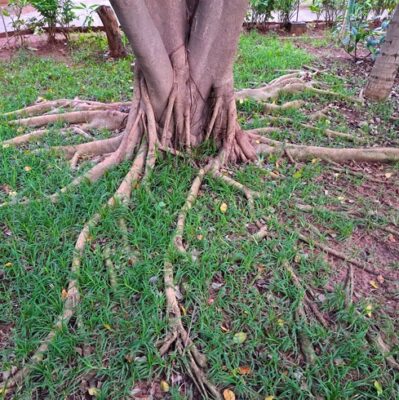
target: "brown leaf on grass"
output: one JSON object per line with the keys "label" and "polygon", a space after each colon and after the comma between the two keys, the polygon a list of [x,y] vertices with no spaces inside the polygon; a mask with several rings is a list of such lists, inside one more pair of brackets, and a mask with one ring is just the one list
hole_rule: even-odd
{"label": "brown leaf on grass", "polygon": [[223,213],[226,213],[228,208],[228,205],[226,203],[222,203],[220,207],[220,211]]}
{"label": "brown leaf on grass", "polygon": [[235,394],[234,393],[234,392],[229,389],[225,389],[223,392],[223,396],[224,400],[235,400],[236,398]]}
{"label": "brown leaf on grass", "polygon": [[162,392],[166,393],[169,392],[170,388],[169,384],[164,380],[163,379],[160,383],[160,387],[162,391]]}
{"label": "brown leaf on grass", "polygon": [[376,281],[374,280],[370,280],[369,282],[370,286],[371,286],[375,289],[378,289],[379,287]]}
{"label": "brown leaf on grass", "polygon": [[251,368],[248,366],[240,366],[238,369],[238,373],[241,375],[249,375],[251,372]]}
{"label": "brown leaf on grass", "polygon": [[221,330],[224,332],[229,332],[230,330],[227,326],[223,325],[221,325]]}

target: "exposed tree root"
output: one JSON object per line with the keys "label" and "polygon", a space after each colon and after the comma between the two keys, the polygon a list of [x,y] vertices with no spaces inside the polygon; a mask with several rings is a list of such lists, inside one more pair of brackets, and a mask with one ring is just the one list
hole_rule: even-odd
{"label": "exposed tree root", "polygon": [[378,330],[373,330],[375,331],[369,332],[366,334],[367,338],[369,342],[374,344],[378,350],[382,353],[389,367],[390,367],[398,371],[399,371],[399,364],[391,354],[392,350],[389,345],[385,342],[381,334]]}
{"label": "exposed tree root", "polygon": [[[315,303],[316,301],[316,297],[313,291],[309,286],[302,282],[290,264],[286,260],[281,264],[289,274],[293,283],[297,290],[304,293],[301,305],[304,311],[298,310],[300,314],[301,318],[303,318],[305,307],[313,314],[323,327],[328,328],[330,325],[319,310]],[[258,242],[266,238],[271,233],[269,233],[266,225],[263,225],[252,237]]]}
{"label": "exposed tree root", "polygon": [[335,257],[347,262],[364,271],[374,275],[379,275],[379,272],[375,270],[369,268],[358,261],[353,259],[338,251],[317,241],[313,240],[298,232],[296,232],[300,240],[310,245],[313,245],[323,251]]}
{"label": "exposed tree root", "polygon": [[[0,142],[0,146],[18,146],[40,139],[51,132],[47,129],[38,129],[40,130],[35,130],[26,134],[20,135],[10,139]],[[94,138],[85,131],[77,126],[72,126],[74,127],[61,129],[59,131],[60,135],[65,135],[69,133],[74,133],[83,137],[90,140]]]}
{"label": "exposed tree root", "polygon": [[[196,384],[203,396],[207,397],[207,392],[217,399],[222,399],[220,392],[217,389],[207,378],[203,370],[207,364],[205,356],[199,351],[190,338],[188,332],[184,327],[182,321],[182,317],[176,294],[176,289],[174,283],[174,278],[173,265],[168,256],[166,256],[164,264],[164,278],[165,292],[167,303],[167,311],[170,327],[170,331],[164,340],[159,346],[159,351],[161,355],[165,355],[173,343],[177,350],[182,354],[186,354],[189,359],[189,363],[187,364],[188,372]],[[215,161],[211,160],[205,168],[201,169],[192,184],[184,204],[179,213],[176,227],[172,242],[175,249],[180,253],[185,254],[186,250],[183,244],[183,233],[186,219],[188,212],[192,207],[198,195],[205,174],[215,165]]]}
{"label": "exposed tree root", "polygon": [[345,291],[345,304],[348,309],[353,303],[354,283],[354,276],[353,265],[349,262],[347,275],[344,287]]}
{"label": "exposed tree root", "polygon": [[304,101],[298,100],[293,100],[295,101],[290,101],[285,103],[281,105],[279,105],[272,103],[266,103],[264,106],[264,111],[267,113],[271,113],[289,110],[292,109],[298,109],[302,107],[305,103]]}
{"label": "exposed tree root", "polygon": [[[348,215],[350,215],[361,218],[363,220],[366,216],[362,214],[357,210],[331,210],[328,208],[319,206],[315,207],[310,205],[302,204],[295,202],[294,207],[300,211],[307,212],[313,212],[313,211],[317,212],[332,213],[340,216],[345,218]],[[399,237],[399,232],[393,228],[386,226],[382,226],[379,222],[367,221],[368,224],[372,224],[375,228],[396,236]],[[382,215],[376,215],[377,217],[381,218],[385,217]]]}
{"label": "exposed tree root", "polygon": [[[309,293],[313,293],[310,289],[302,283],[291,266],[286,260],[281,264],[289,274],[294,285],[299,292],[303,293],[303,296],[299,302],[295,314],[295,319],[300,327],[302,323],[308,323],[308,318],[306,314],[305,307],[314,314],[319,321],[326,329],[330,326],[318,309],[315,303],[315,299],[309,297]],[[317,357],[313,346],[309,338],[306,334],[303,329],[299,327],[297,332],[299,344],[307,364],[313,365],[315,362]],[[266,224],[264,225],[252,236],[257,241],[261,241],[269,235]]]}
{"label": "exposed tree root", "polygon": [[313,346],[308,336],[301,327],[300,328],[301,323],[307,323],[307,319],[302,302],[300,300],[295,314],[295,319],[298,325],[297,331],[297,335],[301,350],[304,356],[305,360],[307,364],[312,365],[316,362],[317,357]]}
{"label": "exposed tree root", "polygon": [[308,115],[308,117],[311,121],[315,121],[323,118],[327,118],[328,117],[325,113],[329,110],[330,106],[331,105],[328,105],[322,109],[318,111],[313,112],[312,114]]}
{"label": "exposed tree root", "polygon": [[333,165],[329,167],[334,171],[342,174],[346,174],[365,179],[372,182],[380,184],[381,183],[381,179],[377,179],[367,174],[361,172],[353,171],[352,169],[344,168],[341,167],[335,163],[329,162],[333,164]]}
{"label": "exposed tree root", "polygon": [[1,116],[9,118],[26,117],[33,117],[42,114],[46,113],[59,111],[61,109],[68,108],[75,111],[82,111],[88,109],[117,109],[125,106],[129,106],[132,104],[130,102],[126,103],[121,102],[115,103],[103,103],[95,101],[83,100],[77,99],[61,99],[53,101],[48,101],[40,102],[31,106],[18,110],[2,114]]}
{"label": "exposed tree root", "polygon": [[[347,133],[336,131],[326,128],[321,128],[313,126],[309,124],[303,123],[299,123],[298,125],[306,129],[307,129],[325,134],[328,138],[343,138],[350,141],[359,142],[363,142],[363,139]],[[277,117],[267,116],[268,119],[274,122],[281,123],[286,122],[292,124],[297,124],[293,119],[284,117]]]}
{"label": "exposed tree root", "polygon": [[257,130],[249,130],[248,133],[254,140],[260,142],[257,147],[258,154],[263,154],[267,155],[274,154],[283,154],[287,148],[294,160],[301,161],[308,161],[314,159],[319,159],[341,163],[350,161],[365,162],[392,162],[399,161],[399,149],[395,148],[332,148],[313,146],[299,145],[284,143],[266,138],[257,134]]}
{"label": "exposed tree root", "polygon": [[[84,226],[78,237],[75,246],[75,253],[72,261],[71,270],[71,274],[73,277],[69,282],[62,314],[58,318],[53,328],[50,332],[42,341],[39,347],[31,357],[29,362],[21,369],[13,373],[9,373],[10,378],[5,382],[0,385],[0,392],[6,392],[14,387],[22,384],[24,379],[33,367],[41,362],[47,352],[52,341],[57,334],[72,318],[80,301],[80,295],[78,287],[78,278],[81,265],[81,260],[86,246],[90,238],[89,234],[91,229],[101,221],[101,212],[94,215]],[[103,208],[114,207],[118,201],[126,204],[129,200],[133,182],[138,179],[144,165],[146,152],[146,148],[142,147],[138,152],[137,156],[130,170],[113,196],[111,197]]]}
{"label": "exposed tree root", "polygon": [[[389,367],[399,371],[399,364],[392,355],[391,356],[392,351],[390,347],[384,340],[381,334],[377,328],[370,328],[366,335],[366,338],[369,343],[374,345],[383,356]],[[354,282],[354,273],[353,268],[350,263],[348,267],[348,272],[344,287],[345,289],[345,304],[348,309],[353,304]],[[360,315],[360,311],[355,310],[358,315]]]}
{"label": "exposed tree root", "polygon": [[64,113],[43,115],[10,121],[11,124],[30,127],[35,127],[35,128],[59,122],[63,122],[71,124],[82,124],[83,129],[87,129],[102,128],[112,130],[122,129],[127,117],[127,114],[119,111],[111,110],[102,110],[94,111],[90,110],[88,111],[77,111]]}
{"label": "exposed tree root", "polygon": [[321,85],[321,83],[312,79],[318,72],[299,71],[284,75],[270,82],[266,85],[262,87],[253,89],[246,89],[236,92],[236,99],[241,100],[249,98],[258,101],[267,101],[271,99],[276,99],[283,94],[293,94],[308,91],[317,94],[341,98],[341,99],[356,103],[363,103],[360,98],[353,97],[330,91],[317,88],[316,86]]}
{"label": "exposed tree root", "polygon": [[261,195],[261,194],[250,189],[244,185],[236,181],[218,170],[212,170],[211,173],[213,177],[222,181],[228,185],[242,192],[245,196],[247,198],[249,207],[252,212],[254,208],[254,198],[262,196]]}
{"label": "exposed tree root", "polygon": [[[202,133],[193,135],[190,110],[182,109],[182,100],[177,76],[163,110],[154,110],[149,88],[141,75],[137,74],[138,78],[134,98],[129,115],[119,108],[126,106],[123,102],[107,105],[97,102],[70,100],[40,103],[22,110],[6,114],[6,117],[28,116],[23,119],[11,121],[12,124],[33,127],[38,127],[57,122],[65,122],[72,125],[71,129],[88,139],[93,138],[85,131],[96,128],[107,128],[111,130],[125,130],[119,136],[71,146],[60,146],[53,149],[62,154],[70,161],[73,168],[77,168],[80,160],[87,157],[98,157],[98,163],[88,171],[48,198],[55,203],[61,194],[87,180],[94,182],[99,179],[110,169],[126,160],[133,161],[131,168],[116,192],[102,209],[114,206],[117,202],[128,203],[133,185],[141,178],[145,180],[155,165],[157,148],[180,156],[182,150],[188,151],[205,139],[212,139],[220,149],[218,156],[201,169],[192,183],[185,202],[179,213],[172,243],[177,253],[186,254],[183,237],[186,218],[198,196],[204,177],[208,174],[243,193],[252,211],[254,200],[259,194],[221,172],[221,168],[230,162],[249,162],[256,158],[256,151],[268,154],[286,154],[293,163],[316,158],[338,162],[353,160],[383,162],[399,160],[399,149],[374,148],[368,149],[331,149],[322,147],[294,145],[272,140],[260,135],[279,129],[272,127],[243,132],[238,125],[234,95],[230,86],[215,89],[214,102]],[[164,282],[170,331],[159,347],[160,355],[165,355],[172,345],[187,361],[188,372],[204,397],[208,394],[221,400],[220,392],[207,378],[205,373],[206,359],[193,342],[182,321],[182,314],[176,294],[172,257],[167,252],[164,263]],[[72,278],[69,283],[63,311],[56,321],[53,328],[25,366],[0,386],[0,392],[21,384],[32,367],[43,360],[54,337],[72,318],[80,301],[78,281],[83,253],[90,238],[90,229],[101,222],[101,212],[97,212],[84,226],[77,240],[71,268]],[[318,93],[327,92],[312,86],[318,83],[309,83],[309,72],[291,74],[273,81],[267,87],[272,91],[265,96],[270,99],[282,92],[293,92],[306,89]],[[329,324],[315,304],[315,297],[311,289],[303,284],[290,266],[285,266],[294,284],[305,295],[298,307],[296,318],[307,322],[307,314],[312,313],[325,328]],[[14,138],[1,144],[16,145],[43,137],[47,132],[43,129]],[[312,363],[315,359],[315,352],[308,338],[301,331],[299,339],[306,361]],[[122,218],[119,223],[123,239],[124,247],[133,264],[136,260],[127,240],[127,226]],[[313,243],[323,250],[369,272],[363,265],[321,244]],[[107,248],[104,255],[112,288],[117,284],[115,271]],[[268,235],[265,225],[253,237],[260,241]],[[299,107],[299,101],[281,107]],[[254,97],[265,94],[257,88]],[[350,135],[338,133],[337,136],[349,139]],[[309,243],[309,239],[300,234],[300,239]],[[249,92],[237,96],[247,96]]]}
{"label": "exposed tree root", "polygon": [[113,291],[116,291],[118,285],[116,271],[115,272],[115,267],[111,259],[111,250],[110,246],[107,245],[104,250],[104,262],[108,272],[110,285]]}
{"label": "exposed tree root", "polygon": [[173,240],[175,248],[182,254],[186,253],[186,250],[183,244],[183,234],[185,223],[186,218],[189,211],[192,207],[197,197],[205,175],[211,167],[209,163],[206,168],[200,170],[197,176],[194,180],[191,187],[185,203],[180,212],[178,216],[177,224]]}
{"label": "exposed tree root", "polygon": [[32,132],[22,135],[16,137],[11,139],[0,142],[0,146],[9,146],[14,145],[16,146],[27,143],[34,140],[39,139],[46,135],[49,131],[46,129],[42,129],[40,130],[36,130]]}

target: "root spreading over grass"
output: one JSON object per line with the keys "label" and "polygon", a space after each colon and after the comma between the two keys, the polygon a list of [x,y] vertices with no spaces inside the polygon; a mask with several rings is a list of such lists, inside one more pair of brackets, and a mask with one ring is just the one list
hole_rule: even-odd
{"label": "root spreading over grass", "polygon": [[[107,104],[76,99],[44,102],[6,114],[6,118],[12,118],[11,124],[35,128],[41,128],[51,123],[62,122],[69,124],[61,133],[72,131],[92,141],[75,145],[60,146],[53,149],[70,160],[72,168],[78,168],[80,160],[97,157],[97,163],[85,173],[48,198],[55,203],[61,194],[85,181],[96,182],[109,170],[125,161],[131,161],[131,168],[116,191],[102,208],[111,208],[118,204],[128,205],[132,190],[140,182],[145,182],[155,165],[159,150],[179,155],[181,150],[191,151],[190,121],[184,120],[184,138],[180,138],[185,148],[174,148],[171,136],[171,121],[176,99],[176,87],[172,91],[165,112],[165,119],[162,127],[157,124],[145,82],[141,79],[132,104],[121,103]],[[178,216],[170,247],[166,250],[163,268],[167,315],[169,323],[169,330],[158,347],[160,355],[165,356],[173,346],[182,355],[188,357],[187,371],[204,397],[209,395],[218,399],[223,398],[216,386],[208,380],[206,359],[190,337],[189,330],[183,325],[182,312],[177,297],[174,276],[174,257],[189,257],[184,241],[184,232],[187,216],[197,198],[205,177],[209,175],[241,192],[247,200],[249,209],[253,212],[255,207],[254,200],[264,195],[240,183],[222,172],[227,163],[239,160],[249,162],[254,158],[253,150],[260,154],[287,156],[293,164],[315,158],[337,163],[350,161],[381,162],[399,161],[399,148],[331,148],[283,143],[264,136],[268,128],[254,129],[243,133],[237,126],[234,99],[225,106],[223,97],[217,97],[207,128],[205,138],[210,139],[220,118],[225,117],[227,131],[217,156],[205,160],[193,182]],[[63,326],[67,325],[75,314],[81,299],[77,277],[81,266],[81,260],[90,238],[90,230],[101,222],[101,210],[87,221],[77,239],[71,266],[71,276],[64,301],[63,310],[50,331],[26,364],[19,370],[9,372],[7,380],[0,384],[0,392],[6,392],[21,384],[33,367],[43,360],[51,342]],[[330,326],[329,322],[315,304],[315,295],[312,289],[300,281],[292,266],[284,262],[283,267],[290,277],[295,288],[303,294],[302,301],[297,305],[295,318],[299,325],[298,338],[306,363],[313,364],[317,356],[314,348],[302,326],[307,324],[313,315],[325,329]],[[249,97],[259,100],[275,99],[282,93],[296,93],[303,90],[309,90],[314,93],[332,96],[337,94],[317,87],[319,82],[313,80],[314,73],[300,71],[276,79],[264,88],[243,90],[236,94],[237,100]],[[299,239],[306,243],[312,243],[324,251],[374,275],[374,270],[324,245],[313,241],[298,232]],[[2,146],[18,146],[45,137],[47,129],[41,129],[1,142]],[[97,140],[87,132],[97,128],[105,128],[116,132],[110,139]],[[105,249],[104,257],[113,287],[117,284],[109,249]],[[266,111],[301,107],[302,102],[292,102],[283,106],[265,105]],[[383,353],[389,352],[389,347],[380,336],[374,335],[373,340]],[[255,240],[260,241],[268,236],[267,227],[262,226],[254,236]],[[327,136],[353,139],[352,135],[326,130]],[[26,200],[16,200],[0,205],[26,204]],[[397,362],[389,355],[386,362],[397,368]],[[126,241],[125,246],[133,260],[135,256]],[[126,223],[120,220],[122,231],[127,232]],[[347,101],[358,101],[344,96]]]}

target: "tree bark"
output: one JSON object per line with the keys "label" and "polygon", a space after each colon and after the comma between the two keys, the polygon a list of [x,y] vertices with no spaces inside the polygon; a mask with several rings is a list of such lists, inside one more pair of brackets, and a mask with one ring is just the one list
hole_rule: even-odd
{"label": "tree bark", "polygon": [[377,58],[364,91],[364,97],[373,100],[384,100],[390,95],[395,79],[399,66],[399,4],[395,10],[387,32],[386,38],[381,49],[381,53]]}
{"label": "tree bark", "polygon": [[[242,24],[247,8],[247,0],[219,0],[209,1],[187,0],[171,0],[164,2],[153,0],[111,0],[111,4],[115,11],[136,57],[135,74],[135,99],[131,114],[136,112],[142,105],[143,89],[148,92],[150,103],[153,108],[158,140],[163,146],[187,150],[209,139],[213,140],[221,150],[223,161],[243,161],[256,158],[256,152],[236,121],[237,117],[233,81],[233,64]],[[132,114],[129,119],[131,124],[136,118]]]}
{"label": "tree bark", "polygon": [[127,54],[126,50],[123,44],[118,21],[111,7],[103,5],[98,7],[96,11],[100,18],[105,29],[106,34],[110,53],[110,57],[117,59],[118,58],[124,58]]}

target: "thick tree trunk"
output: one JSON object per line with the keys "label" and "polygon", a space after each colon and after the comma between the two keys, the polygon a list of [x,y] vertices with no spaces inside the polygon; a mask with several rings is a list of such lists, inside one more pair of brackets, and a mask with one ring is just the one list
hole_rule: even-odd
{"label": "thick tree trunk", "polygon": [[399,4],[395,10],[392,19],[388,29],[385,41],[382,46],[381,53],[377,59],[373,68],[364,92],[364,97],[374,100],[383,100],[388,97],[392,89],[399,66]]}
{"label": "thick tree trunk", "polygon": [[[111,0],[112,5],[129,40],[136,58],[135,73],[136,78],[134,102],[128,123],[133,124],[142,105],[143,90],[147,91],[154,114],[157,135],[156,139],[162,146],[188,150],[208,139],[213,139],[221,150],[223,162],[230,161],[244,161],[255,158],[256,154],[250,142],[241,130],[237,122],[233,82],[233,64],[242,24],[247,8],[247,0],[218,0],[210,1],[188,0],[171,0],[164,2],[153,0]],[[148,118],[148,110],[143,110]]]}
{"label": "thick tree trunk", "polygon": [[111,7],[103,5],[98,7],[96,11],[100,18],[104,26],[107,38],[110,53],[110,57],[115,58],[121,58],[126,56],[127,54],[126,50],[123,44],[118,21]]}

